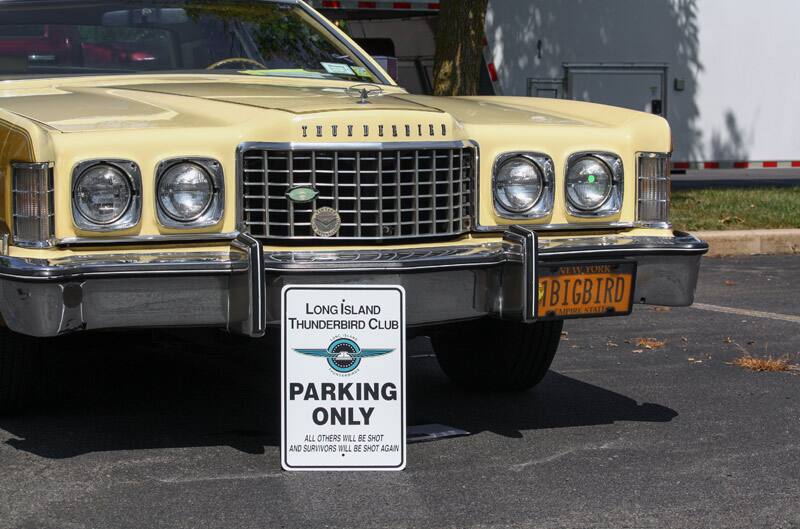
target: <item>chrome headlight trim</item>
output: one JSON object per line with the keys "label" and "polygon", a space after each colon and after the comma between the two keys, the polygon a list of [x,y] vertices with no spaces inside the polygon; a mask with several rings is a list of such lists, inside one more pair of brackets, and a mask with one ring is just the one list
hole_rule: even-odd
{"label": "chrome headlight trim", "polygon": [[[156,169],[156,174],[154,194],[154,198],[158,221],[163,227],[177,229],[194,229],[210,227],[219,224],[224,215],[225,188],[224,173],[221,163],[217,159],[198,157],[183,157],[164,160],[159,163]],[[162,178],[170,168],[183,163],[194,164],[202,168],[210,178],[213,186],[213,195],[210,203],[200,215],[191,220],[183,221],[174,218],[162,207],[159,195]]]}
{"label": "chrome headlight trim", "polygon": [[[555,186],[555,173],[553,159],[545,153],[521,151],[519,152],[509,152],[499,155],[494,162],[492,174],[492,197],[496,214],[504,219],[537,219],[546,217],[552,213],[554,204]],[[515,158],[524,158],[535,166],[542,178],[542,185],[540,193],[533,205],[527,210],[523,212],[514,212],[504,207],[497,197],[497,177],[499,169],[506,163]]]}
{"label": "chrome headlight trim", "polygon": [[[109,232],[126,230],[136,226],[141,222],[142,204],[142,180],[140,166],[135,162],[130,160],[116,159],[95,159],[81,162],[75,165],[72,172],[72,181],[71,186],[72,192],[71,201],[73,222],[80,230],[94,232]],[[131,192],[130,200],[126,210],[113,221],[106,223],[98,223],[84,216],[78,207],[76,191],[81,176],[94,167],[103,165],[110,166],[123,174],[127,179]]]}
{"label": "chrome headlight trim", "polygon": [[[564,199],[566,209],[569,215],[579,218],[590,218],[607,217],[615,215],[621,211],[624,194],[624,169],[621,157],[614,153],[598,151],[583,151],[570,154],[564,173]],[[572,203],[568,193],[567,184],[569,173],[574,164],[584,158],[595,158],[606,166],[610,171],[612,178],[612,185],[609,195],[601,205],[591,210],[582,209]]]}

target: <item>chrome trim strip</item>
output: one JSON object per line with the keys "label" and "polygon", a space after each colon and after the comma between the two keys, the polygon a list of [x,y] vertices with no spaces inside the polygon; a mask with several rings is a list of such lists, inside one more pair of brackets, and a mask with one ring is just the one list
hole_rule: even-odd
{"label": "chrome trim strip", "polygon": [[270,271],[309,271],[320,272],[329,271],[340,272],[344,270],[371,271],[385,271],[395,269],[411,270],[444,269],[463,267],[473,268],[501,264],[509,260],[509,250],[502,242],[494,242],[450,247],[422,248],[391,250],[382,249],[349,251],[287,251],[265,252],[265,270]]}
{"label": "chrome trim strip", "polygon": [[[636,227],[635,223],[631,222],[612,222],[608,223],[596,223],[574,224],[530,224],[526,226],[537,231],[592,231],[614,229],[630,229]],[[484,233],[503,233],[512,225],[498,225],[496,226],[480,226],[477,231]]]}
{"label": "chrome trim strip", "polygon": [[55,245],[59,247],[86,246],[103,246],[160,243],[211,242],[232,241],[240,234],[238,232],[181,234],[161,235],[129,236],[109,237],[74,237],[59,239]]}
{"label": "chrome trim strip", "polygon": [[343,142],[339,143],[329,142],[320,143],[308,142],[242,142],[237,149],[237,154],[250,149],[258,150],[322,150],[326,151],[349,150],[368,150],[372,151],[393,150],[449,149],[466,148],[472,144],[468,141],[431,141],[429,142]]}
{"label": "chrome trim strip", "polygon": [[0,257],[0,277],[27,280],[61,280],[82,277],[161,275],[227,274],[238,271],[248,270],[248,261],[229,251],[220,252],[159,252],[151,254],[130,254],[126,253],[61,257],[52,259],[21,258],[6,256]]}
{"label": "chrome trim strip", "polygon": [[637,221],[635,224],[636,227],[652,229],[670,229],[674,226],[669,222],[653,222]]}
{"label": "chrome trim strip", "polygon": [[[495,241],[486,243],[466,244],[460,246],[395,250],[380,249],[349,251],[265,251],[266,271],[302,272],[383,271],[394,269],[413,270],[486,267],[511,262],[523,262],[531,252],[523,253],[519,244],[509,244],[509,240],[516,241],[523,235],[535,232],[529,226],[513,226],[504,235],[505,242]],[[537,236],[537,261],[550,261],[565,257],[570,258],[605,256],[659,255],[676,253],[700,256],[708,251],[708,244],[689,234],[680,234],[675,237],[619,236],[579,237],[564,239],[548,239]]]}
{"label": "chrome trim strip", "polygon": [[475,168],[474,173],[475,181],[472,190],[472,201],[474,210],[473,210],[471,231],[475,232],[490,231],[492,230],[484,230],[482,225],[480,223],[480,215],[481,171],[481,151],[480,144],[474,140],[470,140],[475,153]]}
{"label": "chrome trim strip", "polygon": [[598,255],[608,256],[653,254],[658,255],[677,253],[692,255],[701,255],[707,253],[709,244],[688,233],[676,232],[676,237],[628,236],[623,235],[557,239],[540,239],[539,252],[540,260],[554,260],[561,257],[594,257]]}

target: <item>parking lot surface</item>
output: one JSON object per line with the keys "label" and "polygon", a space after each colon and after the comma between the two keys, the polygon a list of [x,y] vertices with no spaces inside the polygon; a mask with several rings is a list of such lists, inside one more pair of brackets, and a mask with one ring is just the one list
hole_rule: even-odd
{"label": "parking lot surface", "polygon": [[512,395],[467,393],[452,386],[441,372],[425,337],[410,342],[408,416],[410,425],[438,423],[467,430],[470,436],[409,445],[408,469],[400,473],[285,473],[279,468],[277,363],[264,341],[222,341],[203,331],[167,340],[163,333],[88,334],[54,342],[51,380],[56,401],[26,416],[0,417],[0,527],[50,528],[265,527],[654,527],[800,528],[800,376],[790,373],[755,373],[730,364],[743,354],[785,356],[800,364],[800,260],[796,257],[755,257],[704,261],[696,308],[664,309],[639,306],[630,318],[570,321],[551,372],[535,391]]}

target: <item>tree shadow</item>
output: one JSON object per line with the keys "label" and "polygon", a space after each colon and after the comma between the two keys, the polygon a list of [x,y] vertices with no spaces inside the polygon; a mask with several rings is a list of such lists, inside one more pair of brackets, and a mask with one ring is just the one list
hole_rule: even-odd
{"label": "tree shadow", "polygon": [[735,114],[732,109],[728,109],[725,113],[724,119],[726,132],[724,134],[718,130],[713,130],[711,138],[710,147],[712,160],[736,161],[749,159],[747,147],[747,143],[752,143],[752,138],[746,138],[746,133],[739,125]]}
{"label": "tree shadow", "polygon": [[[514,2],[514,9],[507,9],[502,1],[491,2],[487,15],[487,34],[496,67],[508,94],[521,95],[528,93],[528,81],[563,82],[566,74],[565,63],[600,64],[619,63],[668,64],[667,93],[667,117],[672,129],[676,160],[706,160],[706,140],[699,126],[698,81],[704,67],[700,59],[698,11],[698,0],[616,0],[612,1],[538,0],[532,3]],[[565,85],[560,97],[621,105],[619,79],[601,75],[592,75],[593,82],[579,87]],[[648,94],[630,88],[621,92],[637,95],[634,99],[647,98]],[[626,75],[623,80],[633,83],[636,78]]]}
{"label": "tree shadow", "polygon": [[[11,435],[6,444],[41,457],[57,459],[74,457],[91,452],[212,446],[229,446],[246,453],[259,454],[279,443],[279,361],[272,341],[222,339],[218,333],[201,331],[180,337],[159,332],[85,334],[68,338],[50,360],[53,368],[48,380],[56,399],[25,415],[0,417],[0,428]],[[489,431],[515,438],[528,430],[608,424],[620,421],[666,422],[678,415],[674,410],[657,404],[640,404],[628,397],[552,371],[534,391],[515,394],[484,394],[461,391],[445,378],[432,358],[409,362],[408,424],[442,423],[475,433]]]}

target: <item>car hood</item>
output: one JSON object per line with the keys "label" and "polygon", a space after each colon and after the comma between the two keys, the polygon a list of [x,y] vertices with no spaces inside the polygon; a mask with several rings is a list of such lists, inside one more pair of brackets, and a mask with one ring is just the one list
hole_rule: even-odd
{"label": "car hood", "polygon": [[57,80],[17,81],[0,83],[0,108],[35,121],[61,132],[82,132],[112,129],[145,129],[201,126],[205,127],[228,126],[246,115],[249,120],[280,113],[295,118],[346,112],[356,113],[386,111],[398,117],[405,116],[425,123],[425,115],[437,122],[444,120],[463,125],[556,125],[580,127],[613,127],[626,122],[634,112],[615,109],[599,113],[587,108],[574,108],[581,103],[521,98],[447,98],[411,95],[396,87],[386,87],[383,95],[370,97],[365,105],[352,91],[349,83],[290,80],[282,83],[264,79],[252,80],[230,77],[217,78],[182,76],[165,78],[138,76],[133,79],[90,78]]}

